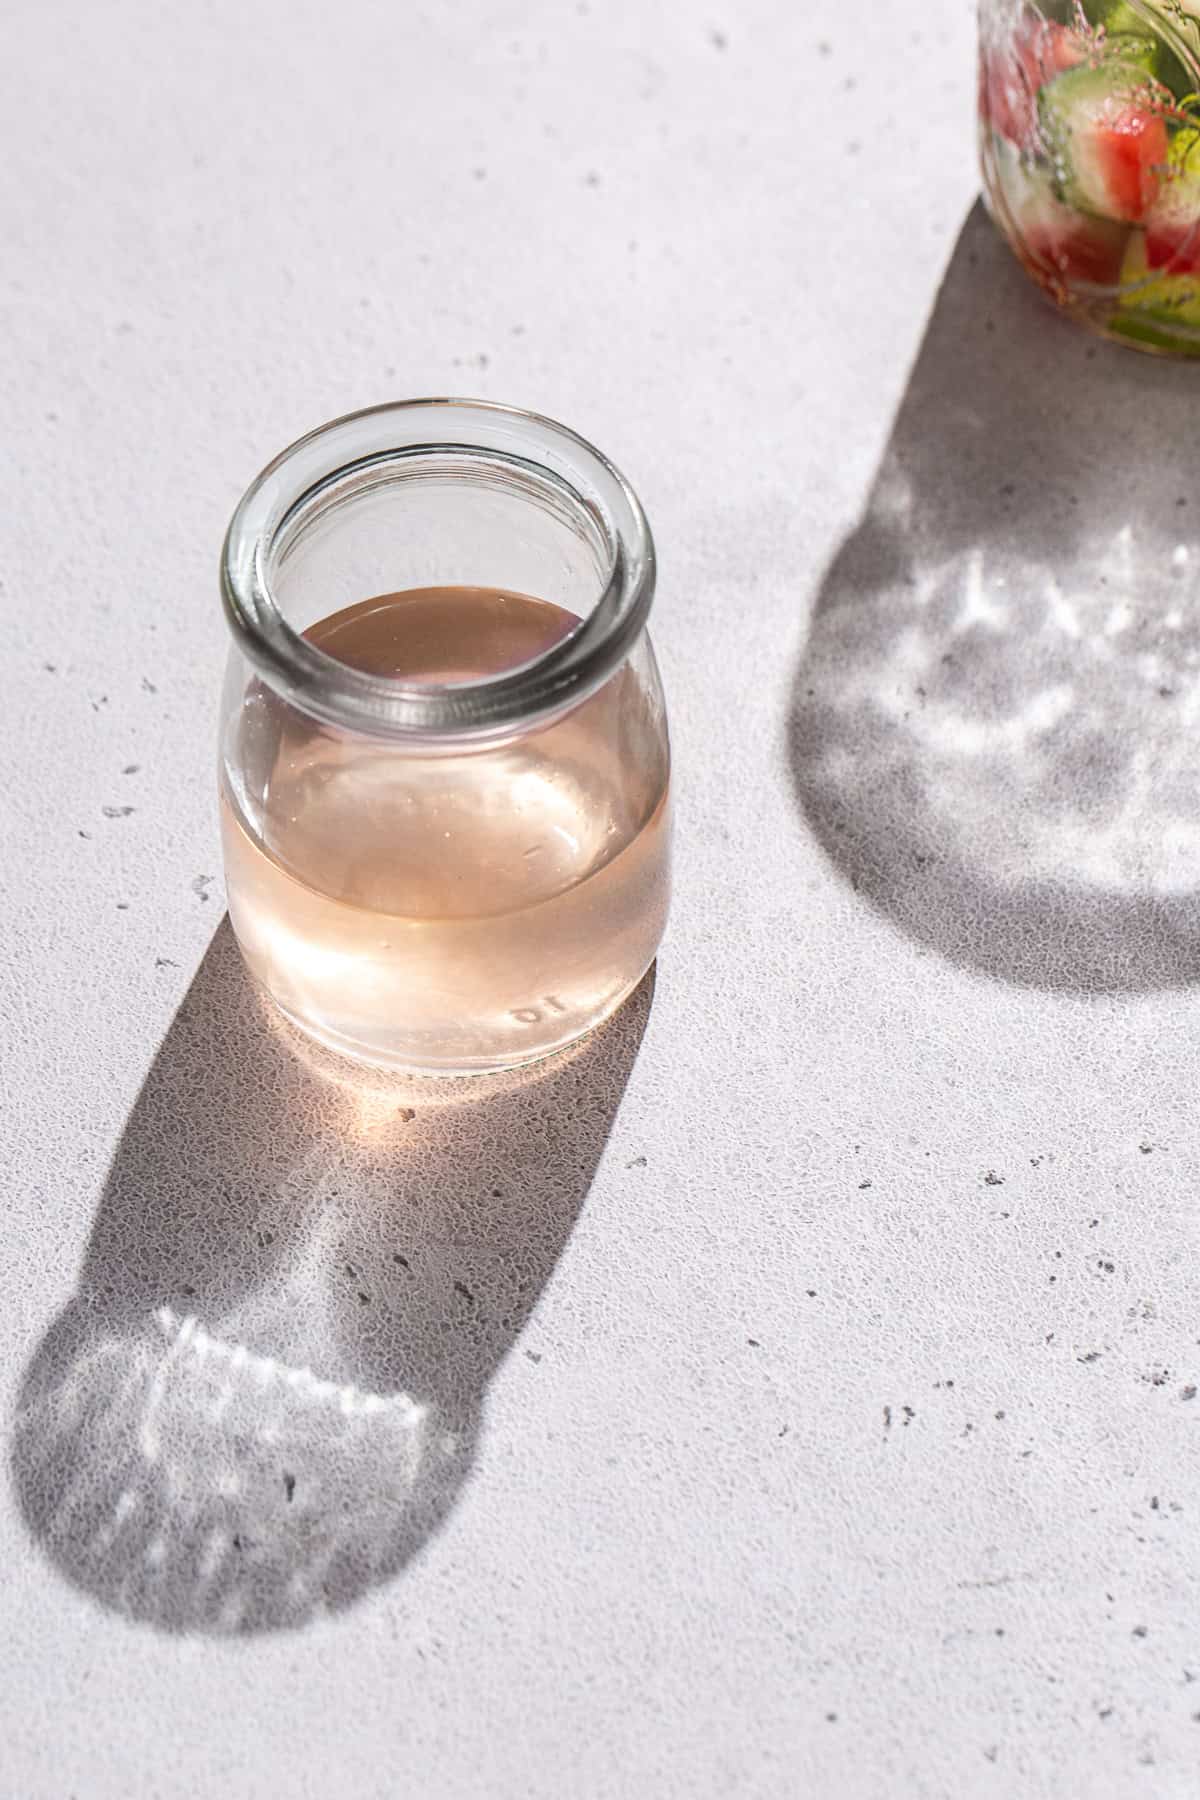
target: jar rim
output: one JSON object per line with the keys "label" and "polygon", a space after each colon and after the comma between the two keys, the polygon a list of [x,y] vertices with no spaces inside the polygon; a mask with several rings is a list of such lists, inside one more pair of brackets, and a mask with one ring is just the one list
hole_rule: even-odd
{"label": "jar rim", "polygon": [[[640,502],[626,478],[593,444],[555,420],[525,409],[474,399],[435,397],[389,402],[343,415],[302,436],[268,463],[246,490],[233,513],[221,553],[220,582],[225,614],[238,646],[271,688],[323,723],[372,735],[427,740],[475,738],[504,733],[568,709],[604,683],[624,663],[645,627],[655,588],[656,560],[650,528]],[[533,660],[498,674],[444,684],[409,682],[358,670],[326,654],[288,622],[272,588],[273,565],[289,528],[337,484],[438,454],[473,458],[538,480],[584,514],[603,542],[605,559],[596,606],[571,630]]]}

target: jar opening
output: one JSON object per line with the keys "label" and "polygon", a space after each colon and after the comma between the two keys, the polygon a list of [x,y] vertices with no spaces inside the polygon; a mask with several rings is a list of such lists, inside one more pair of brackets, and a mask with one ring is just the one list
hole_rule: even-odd
{"label": "jar opening", "polygon": [[[592,693],[626,658],[644,628],[654,588],[654,550],[644,514],[629,484],[597,450],[560,424],[517,409],[469,400],[426,400],[385,405],[339,419],[298,441],[263,470],[234,513],[221,559],[225,610],[242,650],[271,687],[326,724],[377,735],[430,739],[490,736],[562,711]],[[440,587],[508,590],[552,602],[580,622],[540,654],[499,673],[448,681],[408,680],[364,672],[324,652],[302,634],[318,620],[371,596]]]}

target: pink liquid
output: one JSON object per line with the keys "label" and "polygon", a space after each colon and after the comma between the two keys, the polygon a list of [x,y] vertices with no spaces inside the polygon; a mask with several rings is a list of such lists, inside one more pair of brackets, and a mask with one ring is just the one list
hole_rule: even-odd
{"label": "pink liquid", "polygon": [[[332,1048],[381,1064],[446,1074],[509,1065],[547,1054],[596,1024],[619,1004],[653,960],[665,921],[669,890],[668,751],[656,696],[630,665],[565,718],[496,749],[414,756],[394,744],[344,736],[254,689],[257,777],[256,832],[226,776],[222,785],[222,823],[230,916],[250,969],[293,1021]],[[309,628],[307,637],[333,657],[373,673],[426,681],[461,680],[510,668],[541,654],[578,621],[548,602],[496,590],[442,587],[360,601]]]}

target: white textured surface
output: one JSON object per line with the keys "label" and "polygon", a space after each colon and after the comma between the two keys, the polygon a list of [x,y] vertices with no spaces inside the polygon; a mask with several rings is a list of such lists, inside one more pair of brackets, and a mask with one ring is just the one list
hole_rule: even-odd
{"label": "white textured surface", "polygon": [[[0,356],[4,421],[4,1138],[0,1337],[10,1470],[0,1520],[4,1800],[374,1796],[1190,1797],[1200,1764],[1197,1221],[1197,635],[1192,614],[1194,377],[1085,343],[1023,287],[971,207],[971,17],[956,0],[915,7],[262,4],[9,7]],[[401,1119],[319,1087],[254,1023],[219,924],[211,736],[223,645],[213,574],[223,521],[247,477],[298,431],[379,397],[468,390],[559,414],[614,454],[642,490],[663,551],[657,638],[673,705],[680,791],[679,898],[653,1001],[546,1086]]]}

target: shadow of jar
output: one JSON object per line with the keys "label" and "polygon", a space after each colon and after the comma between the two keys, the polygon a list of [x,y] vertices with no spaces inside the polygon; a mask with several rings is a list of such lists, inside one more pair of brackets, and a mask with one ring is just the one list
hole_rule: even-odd
{"label": "shadow of jar", "polygon": [[316,1614],[339,1611],[398,1573],[447,1515],[470,1466],[487,1384],[516,1340],[553,1271],[586,1196],[636,1056],[651,1004],[653,973],[613,1019],[576,1049],[535,1068],[469,1082],[412,1081],[357,1072],[298,1045],[265,1008],[244,971],[226,920],[219,929],[147,1077],[111,1164],[77,1290],[38,1348],[23,1379],[11,1454],[14,1483],[29,1530],[62,1575],[111,1610],[172,1632],[250,1633],[300,1626]]}
{"label": "shadow of jar", "polygon": [[901,930],[954,963],[1009,982],[1069,992],[1140,992],[1192,983],[1200,974],[1200,805],[1195,732],[1200,706],[1200,619],[1193,593],[1200,566],[1199,498],[1188,466],[1197,398],[1190,370],[1153,362],[1083,336],[1032,291],[978,204],[956,244],[862,521],[825,574],[795,684],[788,736],[791,770],[802,811],[834,864],[855,889]]}

